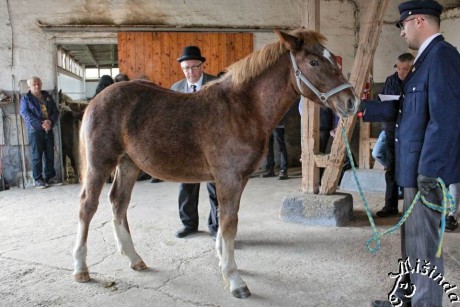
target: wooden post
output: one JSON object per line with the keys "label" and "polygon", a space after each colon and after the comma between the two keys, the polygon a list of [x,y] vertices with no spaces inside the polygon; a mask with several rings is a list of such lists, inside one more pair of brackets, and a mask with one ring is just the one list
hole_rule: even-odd
{"label": "wooden post", "polygon": [[[315,154],[317,154],[319,149],[319,106],[302,96],[301,132],[302,138],[302,192],[318,194],[319,190],[319,169],[315,162]],[[320,7],[319,0],[302,0],[302,25],[309,30],[319,31],[320,15]]]}
{"label": "wooden post", "polygon": [[[356,92],[360,97],[363,92],[368,76],[370,70],[372,59],[376,49],[381,31],[381,27],[383,22],[383,17],[389,0],[376,0],[367,2],[366,14],[361,27],[359,44],[349,82],[353,84]],[[341,172],[342,167],[345,156],[345,145],[341,133],[340,123],[337,131],[337,135],[334,139],[328,161],[327,166],[323,175],[320,194],[334,194],[336,191]],[[356,116],[352,116],[345,119],[344,126],[349,140],[350,139],[356,122]]]}

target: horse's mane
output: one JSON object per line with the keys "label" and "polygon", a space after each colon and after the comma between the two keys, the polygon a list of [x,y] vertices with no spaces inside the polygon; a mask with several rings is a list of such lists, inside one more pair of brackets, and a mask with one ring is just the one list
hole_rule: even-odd
{"label": "horse's mane", "polygon": [[[245,83],[253,79],[258,76],[269,67],[275,63],[287,50],[283,43],[278,41],[267,46],[251,54],[239,61],[229,66],[228,70],[231,75],[233,84],[237,85]],[[307,31],[303,28],[291,32],[290,34],[302,40],[304,44],[311,45],[322,44],[327,40],[321,33],[312,31]]]}

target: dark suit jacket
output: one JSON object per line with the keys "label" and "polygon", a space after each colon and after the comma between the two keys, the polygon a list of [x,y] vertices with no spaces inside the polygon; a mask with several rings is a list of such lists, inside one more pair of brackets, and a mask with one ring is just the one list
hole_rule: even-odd
{"label": "dark suit jacket", "polygon": [[398,186],[417,188],[416,177],[420,174],[431,177],[440,177],[447,184],[460,182],[460,55],[456,48],[444,41],[443,36],[437,36],[422,53],[415,64],[413,69],[405,79],[403,85],[403,94],[400,99],[399,103],[372,102],[366,104],[364,120],[369,121],[391,121],[396,119],[395,143],[396,165],[396,175]]}
{"label": "dark suit jacket", "polygon": [[[187,79],[185,78],[173,84],[171,87],[172,90],[180,92],[187,93],[187,86],[188,88]],[[216,77],[212,75],[204,73],[203,74],[203,80],[202,85],[203,85],[212,80],[216,79]]]}

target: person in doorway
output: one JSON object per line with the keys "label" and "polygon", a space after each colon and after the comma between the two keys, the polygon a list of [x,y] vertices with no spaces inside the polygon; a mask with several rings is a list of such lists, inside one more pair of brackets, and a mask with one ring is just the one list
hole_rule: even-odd
{"label": "person in doorway", "polygon": [[[366,121],[396,121],[395,130],[395,142],[396,180],[399,185],[404,187],[404,212],[408,209],[419,192],[429,202],[440,205],[442,201],[442,193],[437,181],[440,177],[447,185],[460,182],[460,141],[460,88],[457,83],[460,78],[460,55],[457,49],[447,42],[440,33],[440,18],[443,8],[437,1],[407,1],[399,4],[400,19],[397,25],[400,29],[400,33],[411,49],[418,51],[412,68],[402,85],[403,90],[399,100],[364,102],[360,107]],[[401,228],[402,259],[428,263],[430,268],[436,268],[436,274],[444,275],[444,262],[442,252],[437,258],[437,250],[441,243],[439,236],[441,213],[425,206],[419,198]],[[442,306],[444,288],[424,274],[404,274],[395,291],[390,292],[387,300],[379,300],[372,302],[372,306],[378,307],[403,306]]]}
{"label": "person in doorway", "polygon": [[[201,50],[196,46],[186,46],[183,50],[181,55],[178,59],[185,78],[172,85],[171,89],[175,91],[186,93],[193,93],[199,91],[204,84],[216,78],[217,77],[204,73],[203,64],[207,59],[201,55]],[[176,237],[183,238],[197,232],[199,223],[198,206],[200,183],[181,183],[179,193],[179,213],[183,226],[176,234]],[[208,226],[211,236],[215,239],[217,235],[218,227],[218,204],[216,192],[216,188],[214,183],[207,183],[207,186],[211,208],[208,220]]]}
{"label": "person in doorway", "polygon": [[[382,124],[383,130],[379,137],[371,155],[385,167],[385,179],[386,183],[385,202],[384,207],[376,213],[378,217],[390,217],[398,214],[399,188],[395,181],[395,143],[394,139],[395,127],[395,122],[385,122]],[[380,94],[389,95],[400,95],[402,91],[402,84],[409,72],[413,62],[414,58],[411,53],[404,53],[399,56],[395,65],[396,72],[388,77]]]}
{"label": "person in doorway", "polygon": [[55,143],[53,129],[58,122],[59,115],[59,111],[53,98],[48,92],[42,90],[42,82],[39,77],[33,76],[27,82],[29,89],[28,93],[21,98],[20,113],[23,118],[28,131],[28,135],[32,158],[32,169],[35,188],[43,189],[51,185],[60,185],[63,184],[55,178],[56,174],[54,163],[54,147]]}

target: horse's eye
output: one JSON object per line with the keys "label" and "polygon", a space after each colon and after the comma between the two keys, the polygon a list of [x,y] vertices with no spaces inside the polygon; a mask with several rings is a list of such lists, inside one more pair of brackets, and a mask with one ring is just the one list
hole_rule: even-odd
{"label": "horse's eye", "polygon": [[316,60],[311,60],[310,63],[311,66],[318,66],[319,64],[320,63]]}

